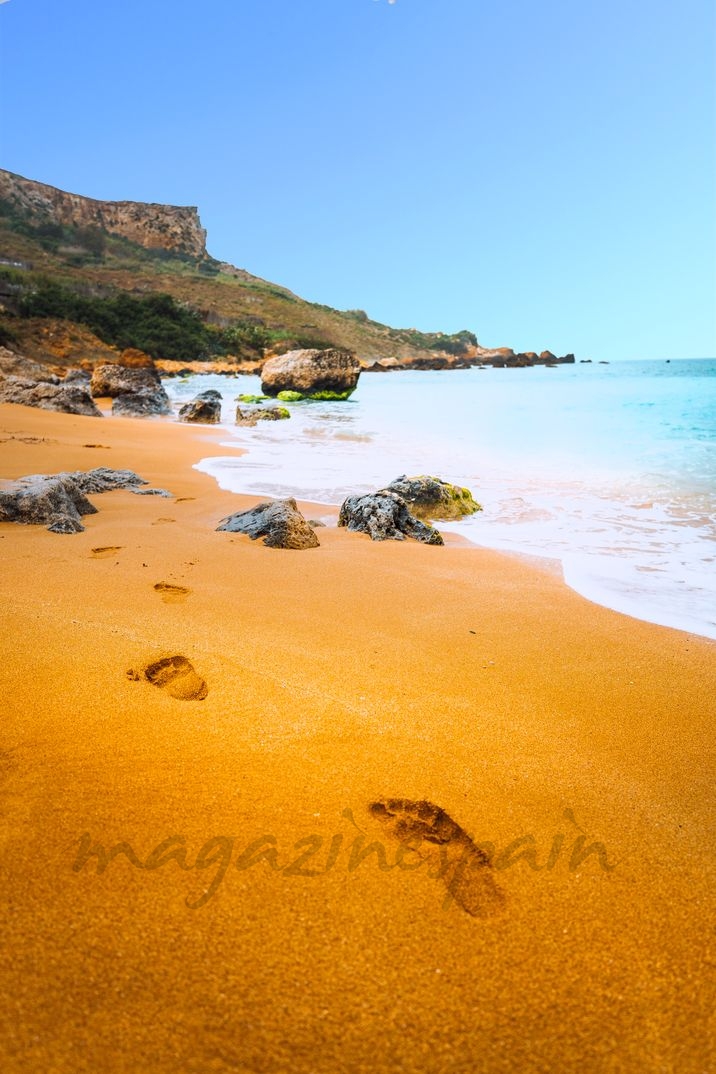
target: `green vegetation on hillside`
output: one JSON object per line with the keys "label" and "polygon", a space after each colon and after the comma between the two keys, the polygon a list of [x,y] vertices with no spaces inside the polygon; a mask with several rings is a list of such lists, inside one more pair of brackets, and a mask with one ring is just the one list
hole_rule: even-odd
{"label": "green vegetation on hillside", "polygon": [[437,353],[461,355],[477,343],[472,331],[449,334],[420,332],[414,329],[396,329],[371,319],[363,309],[341,311],[325,304],[307,302],[285,288],[208,257],[198,258],[170,249],[149,249],[96,227],[70,227],[19,209],[15,203],[0,200],[0,263],[18,266],[10,285],[0,297],[0,340],[22,339],[22,318],[56,316],[87,327],[104,342],[121,348],[134,346],[157,358],[191,361],[233,355],[240,360],[259,361],[267,354],[298,348],[345,348],[368,362],[385,358],[420,359]]}

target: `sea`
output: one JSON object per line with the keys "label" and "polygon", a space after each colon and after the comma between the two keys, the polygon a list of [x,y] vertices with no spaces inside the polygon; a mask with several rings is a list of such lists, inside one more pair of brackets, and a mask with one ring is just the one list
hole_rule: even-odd
{"label": "sea", "polygon": [[399,475],[431,474],[469,488],[484,510],[457,523],[438,523],[439,530],[456,532],[476,545],[560,562],[566,584],[589,600],[634,617],[716,639],[716,359],[664,360],[579,363],[549,367],[362,373],[355,394],[346,402],[304,402],[289,404],[292,419],[243,428],[233,423],[238,394],[260,394],[259,377],[203,375],[164,381],[171,398],[180,403],[211,387],[223,395],[222,422],[226,447],[241,447],[247,454],[202,459],[196,468],[213,476],[222,489],[270,497],[292,497],[337,506],[349,495],[377,490]]}

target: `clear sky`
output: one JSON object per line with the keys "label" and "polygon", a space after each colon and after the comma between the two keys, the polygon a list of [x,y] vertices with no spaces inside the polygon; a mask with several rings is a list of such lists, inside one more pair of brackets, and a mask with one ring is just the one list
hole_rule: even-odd
{"label": "clear sky", "polygon": [[693,357],[715,355],[716,236],[715,4],[710,0],[293,0],[8,0],[1,4],[0,165],[23,175],[92,197],[199,205],[211,253],[319,302],[342,308],[360,308],[390,325],[447,331],[472,328],[484,344],[574,353],[591,359]]}

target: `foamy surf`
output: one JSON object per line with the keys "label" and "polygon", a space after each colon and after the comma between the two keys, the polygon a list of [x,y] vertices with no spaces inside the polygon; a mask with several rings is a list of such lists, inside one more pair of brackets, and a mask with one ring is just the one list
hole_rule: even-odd
{"label": "foamy surf", "polygon": [[637,618],[716,638],[716,443],[716,362],[675,362],[544,369],[397,373],[385,376],[363,375],[356,395],[347,403],[293,403],[291,420],[244,429],[232,426],[235,395],[258,390],[257,378],[197,377],[185,383],[168,381],[167,388],[177,401],[212,386],[223,393],[227,447],[240,444],[248,454],[207,459],[197,464],[226,490],[271,497],[289,496],[336,505],[348,495],[377,489],[401,473],[429,472],[471,488],[485,510],[462,522],[441,525],[482,546],[560,560],[567,584],[592,601]]}

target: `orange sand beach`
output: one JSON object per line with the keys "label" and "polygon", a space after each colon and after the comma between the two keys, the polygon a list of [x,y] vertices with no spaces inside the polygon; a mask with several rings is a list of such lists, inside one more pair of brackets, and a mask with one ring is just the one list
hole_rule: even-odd
{"label": "orange sand beach", "polygon": [[[333,527],[318,530],[320,548],[304,551],[273,550],[240,535],[214,532],[220,519],[257,501],[223,492],[191,464],[224,448],[216,431],[166,422],[80,417],[4,405],[0,410],[2,477],[107,466],[133,469],[172,499],[105,492],[79,535],[57,535],[40,526],[0,525],[4,627],[0,743],[0,847],[3,944],[0,950],[0,1068],[7,1074],[394,1074],[706,1074],[714,1069],[714,736],[716,647],[706,639],[633,620],[590,603],[569,590],[555,572],[447,537],[445,547],[371,540]],[[169,657],[183,657],[195,671],[170,682],[165,665],[148,680],[145,669]]]}

